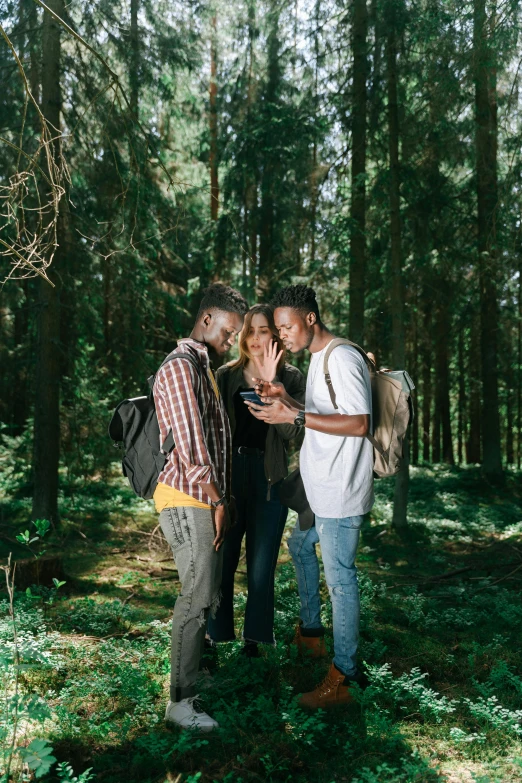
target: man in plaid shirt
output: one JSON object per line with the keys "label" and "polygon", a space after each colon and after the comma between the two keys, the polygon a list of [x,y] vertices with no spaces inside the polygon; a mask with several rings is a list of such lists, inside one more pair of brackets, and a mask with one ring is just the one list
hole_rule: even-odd
{"label": "man in plaid shirt", "polygon": [[221,545],[230,523],[231,436],[228,418],[212,371],[209,352],[221,358],[232,347],[241,328],[248,305],[240,294],[228,286],[214,284],[206,290],[190,337],[179,341],[175,353],[190,354],[194,362],[182,358],[170,361],[161,367],[156,376],[153,392],[160,429],[160,443],[172,429],[175,445],[160,475],[154,498],[162,530],[173,551],[181,584],[174,610],[172,632],[170,699],[167,706],[165,719],[182,727],[210,731],[219,725],[209,715],[196,709],[194,702],[196,698],[195,685],[204,643],[207,616],[219,603],[222,561]]}

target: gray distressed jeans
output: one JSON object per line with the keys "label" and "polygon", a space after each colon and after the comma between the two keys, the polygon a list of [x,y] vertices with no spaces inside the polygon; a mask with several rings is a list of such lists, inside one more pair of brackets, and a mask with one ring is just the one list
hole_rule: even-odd
{"label": "gray distressed jeans", "polygon": [[170,699],[175,702],[195,695],[199,662],[203,649],[207,619],[210,612],[214,614],[219,604],[222,568],[222,548],[217,553],[213,545],[214,533],[211,510],[191,507],[178,507],[161,510],[159,522],[165,537],[172,549],[182,588],[175,602],[172,626]]}

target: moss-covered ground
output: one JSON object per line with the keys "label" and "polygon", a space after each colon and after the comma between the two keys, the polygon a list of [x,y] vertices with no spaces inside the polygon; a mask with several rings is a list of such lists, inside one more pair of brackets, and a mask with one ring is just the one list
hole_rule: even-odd
{"label": "moss-covered ground", "polygon": [[[114,783],[297,781],[304,783],[400,783],[434,781],[490,783],[522,781],[522,488],[521,474],[510,473],[503,489],[487,486],[477,469],[426,467],[412,469],[408,532],[401,537],[390,528],[393,482],[376,482],[377,502],[362,532],[358,562],[362,598],[361,659],[367,666],[371,684],[348,709],[308,714],[296,707],[295,694],[311,688],[323,675],[328,663],[299,659],[291,643],[298,611],[297,589],[286,543],[293,519],[289,521],[281,549],[277,576],[276,647],[265,650],[261,659],[248,660],[239,655],[241,641],[219,646],[219,669],[213,677],[201,675],[200,690],[203,706],[221,722],[219,732],[199,737],[164,727],[163,716],[168,686],[170,617],[179,584],[170,553],[161,539],[150,503],[136,501],[118,477],[67,486],[62,499],[62,526],[32,547],[63,554],[66,584],[57,591],[31,589],[32,597],[20,591],[15,599],[21,657],[20,692],[38,694],[48,705],[44,715],[32,714],[18,731],[17,744],[26,745],[35,735],[47,739],[58,762],[67,760],[78,774],[90,767],[95,781]],[[14,536],[28,526],[28,500],[5,493],[0,510],[1,557],[29,555]],[[5,591],[0,604],[3,684],[4,759],[12,727],[11,691],[13,684],[12,630]],[[242,560],[237,578],[237,633],[240,638],[246,566]],[[13,779],[22,781],[22,754],[17,753]],[[330,628],[331,616],[324,586],[324,621]],[[40,780],[58,780],[55,763]],[[331,630],[326,640],[331,652]]]}

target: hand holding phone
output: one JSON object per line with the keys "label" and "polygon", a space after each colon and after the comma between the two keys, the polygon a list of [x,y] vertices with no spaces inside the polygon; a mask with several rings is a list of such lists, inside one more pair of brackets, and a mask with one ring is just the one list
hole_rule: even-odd
{"label": "hand holding phone", "polygon": [[257,393],[253,390],[247,390],[245,391],[240,391],[240,395],[243,400],[253,403],[260,406],[265,406],[266,404],[261,399]]}

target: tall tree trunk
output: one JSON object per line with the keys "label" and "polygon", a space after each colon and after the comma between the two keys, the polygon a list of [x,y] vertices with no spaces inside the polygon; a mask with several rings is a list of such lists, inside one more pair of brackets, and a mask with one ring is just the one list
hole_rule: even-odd
{"label": "tall tree trunk", "polygon": [[[387,72],[389,154],[390,208],[391,259],[392,356],[395,369],[405,369],[404,292],[402,265],[402,250],[400,204],[399,137],[399,120],[397,86],[398,77],[397,70],[397,45],[396,22],[393,4],[394,0],[391,0],[386,46]],[[407,526],[407,510],[409,479],[409,445],[405,438],[404,451],[404,465],[396,480],[395,487],[392,525],[400,530]]]}
{"label": "tall tree trunk", "polygon": [[[277,161],[271,154],[266,153],[260,185],[260,219],[259,270],[258,295],[263,295],[270,288],[271,282],[270,278],[273,271],[274,252],[277,244],[275,217],[275,199],[278,185],[277,170]],[[282,76],[280,58],[279,24],[281,9],[276,0],[271,0],[269,8],[270,22],[270,28],[267,39],[267,85],[265,95],[266,106],[279,105]]]}
{"label": "tall tree trunk", "polygon": [[[33,42],[35,38],[34,32],[38,25],[38,13],[36,4],[30,0],[27,0],[28,4],[27,11],[27,15],[30,51],[29,81],[31,92],[36,102],[40,101],[40,59],[37,47]],[[38,125],[39,121],[35,115],[35,127]]]}
{"label": "tall tree trunk", "polygon": [[[36,371],[36,394],[34,416],[34,484],[32,516],[36,518],[58,519],[58,476],[60,441],[59,401],[60,397],[60,319],[58,275],[53,272],[62,263],[62,253],[59,247],[49,274],[51,281],[55,283],[54,287],[39,277],[39,302]],[[42,70],[42,113],[56,131],[55,154],[59,156],[61,141],[59,134],[60,128],[61,95],[60,84],[60,25],[45,11],[43,25]],[[49,8],[62,17],[64,8],[63,0],[49,0]],[[63,221],[59,217],[58,228],[58,245],[63,240]]]}
{"label": "tall tree trunk", "polygon": [[466,403],[465,380],[464,353],[464,338],[463,329],[460,327],[458,341],[458,448],[458,464],[462,466],[464,459],[464,445],[466,438],[465,409]]}
{"label": "tall tree trunk", "polygon": [[440,397],[440,383],[437,374],[439,357],[438,356],[438,342],[436,339],[435,354],[435,402],[433,414],[432,441],[432,462],[436,464],[441,463],[441,413],[439,395]]}
{"label": "tall tree trunk", "polygon": [[257,187],[255,182],[249,182],[247,193],[247,203],[249,218],[249,233],[248,233],[250,261],[249,286],[250,293],[254,291],[257,285],[258,260],[257,235]]}
{"label": "tall tree trunk", "polygon": [[104,345],[106,357],[110,356],[111,350],[111,319],[112,315],[111,310],[112,276],[111,260],[105,256],[102,263],[103,275],[103,321]]}
{"label": "tall tree trunk", "polygon": [[130,60],[129,67],[130,97],[130,106],[134,117],[138,118],[139,106],[140,68],[139,34],[138,21],[139,0],[130,0],[130,14],[131,18],[130,25]]}
{"label": "tall tree trunk", "polygon": [[[310,260],[311,268],[314,269],[316,254],[316,242],[318,187],[317,156],[317,131],[314,124],[313,135],[311,172],[309,177],[310,197]],[[316,0],[314,18],[315,16],[314,35],[314,122],[318,121],[319,102],[318,95],[319,46],[319,26],[320,22],[319,18],[320,2]]]}
{"label": "tall tree trunk", "polygon": [[480,351],[480,330],[478,317],[474,316],[471,323],[468,367],[469,399],[469,426],[466,453],[466,459],[468,464],[477,464],[481,462],[481,400],[480,375],[480,364],[481,360]]}
{"label": "tall tree trunk", "polygon": [[[245,174],[244,197],[245,220],[244,224],[245,240],[245,255],[243,272],[245,289],[245,296],[254,291],[256,284],[257,262],[257,196],[256,177],[257,173],[255,152],[252,164],[248,166]],[[255,0],[249,0],[248,7],[248,76],[247,99],[247,128],[251,128],[252,112],[255,98],[254,63],[255,54],[254,45],[256,34],[256,15]]]}
{"label": "tall tree trunk", "polygon": [[522,251],[519,256],[518,279],[518,313],[517,336],[517,466],[520,470],[522,462]]}
{"label": "tall tree trunk", "polygon": [[[418,386],[419,358],[419,326],[418,322],[419,318],[418,295],[417,289],[415,295],[415,301],[413,327],[413,359],[412,370],[414,381]],[[414,408],[414,417],[412,427],[412,465],[418,465],[419,461],[419,419],[418,410]],[[415,399],[415,404],[417,401],[417,393]]]}
{"label": "tall tree trunk", "polygon": [[218,154],[218,131],[217,108],[217,18],[214,14],[211,21],[211,44],[210,48],[211,60],[211,68],[209,94],[210,102],[209,109],[210,145],[210,163],[211,197],[210,208],[212,221],[217,221],[219,209]]}
{"label": "tall tree trunk", "polygon": [[389,176],[390,225],[391,247],[391,297],[392,311],[391,315],[392,327],[392,357],[395,368],[400,369],[404,368],[405,355],[404,322],[404,291],[402,267],[402,249],[400,203],[399,139],[399,119],[397,89],[397,50],[396,33],[394,29],[392,20],[387,38],[387,68],[389,143],[389,155],[390,161]]}
{"label": "tall tree trunk", "polygon": [[28,377],[28,330],[29,326],[28,309],[28,291],[27,280],[23,280],[19,285],[21,297],[14,312],[14,348],[16,359],[16,379],[12,389],[12,403],[14,434],[20,434],[24,429],[29,412],[27,375]]}
{"label": "tall tree trunk", "polygon": [[439,285],[439,303],[437,309],[437,320],[436,339],[437,343],[436,356],[436,408],[439,412],[439,418],[442,437],[442,450],[438,456],[446,463],[453,465],[454,461],[451,427],[449,362],[448,351],[448,334],[449,312],[445,301],[443,287]]}
{"label": "tall tree trunk", "polygon": [[496,216],[498,205],[497,164],[497,110],[495,52],[490,39],[493,20],[488,20],[486,10],[486,0],[474,0],[474,34],[476,150],[478,261],[480,293],[482,379],[483,395],[482,421],[483,439],[483,471],[489,479],[497,481],[502,479],[501,442],[499,412],[497,340],[498,324],[498,263],[496,243]]}
{"label": "tall tree trunk", "polygon": [[[29,300],[28,279],[18,282],[19,298],[14,310],[14,348],[16,360],[15,369],[15,382],[12,386],[12,400],[11,404],[13,427],[13,432],[18,435],[23,431],[29,412],[27,375],[28,377],[29,309]],[[29,58],[29,68],[26,68],[30,89],[35,101],[39,102],[39,79],[38,56],[37,48],[35,44],[38,20],[36,3],[26,0],[20,0],[19,7],[19,33],[18,40],[20,60],[25,63]],[[35,111],[33,112],[35,133],[40,131],[40,123]],[[31,111],[31,105],[27,108]]]}
{"label": "tall tree trunk", "polygon": [[422,387],[423,391],[422,412],[423,461],[427,463],[431,461],[431,413],[432,385],[431,378],[432,374],[431,359],[431,304],[426,294],[423,298],[425,308],[424,315],[424,332],[422,344]]}
{"label": "tall tree trunk", "polygon": [[515,451],[514,428],[515,424],[514,409],[514,398],[513,389],[514,381],[511,356],[511,339],[509,339],[506,366],[506,457],[506,463],[512,466],[515,462]]}
{"label": "tall tree trunk", "polygon": [[247,202],[247,184],[245,184],[242,194],[242,204],[243,218],[241,252],[241,289],[243,296],[248,297],[248,252],[249,218]]}
{"label": "tall tree trunk", "polygon": [[352,136],[350,230],[349,311],[349,333],[352,340],[360,345],[364,345],[364,312],[365,302],[366,256],[365,218],[366,210],[366,158],[367,92],[368,63],[367,58],[367,40],[368,18],[366,0],[354,0],[353,5],[352,39],[353,53]]}
{"label": "tall tree trunk", "polygon": [[273,254],[273,243],[274,239],[273,235],[274,221],[274,202],[272,193],[273,181],[273,175],[271,162],[267,162],[264,168],[261,181],[260,231],[259,252],[259,268],[258,283],[259,293],[261,294],[269,287],[268,280]]}

